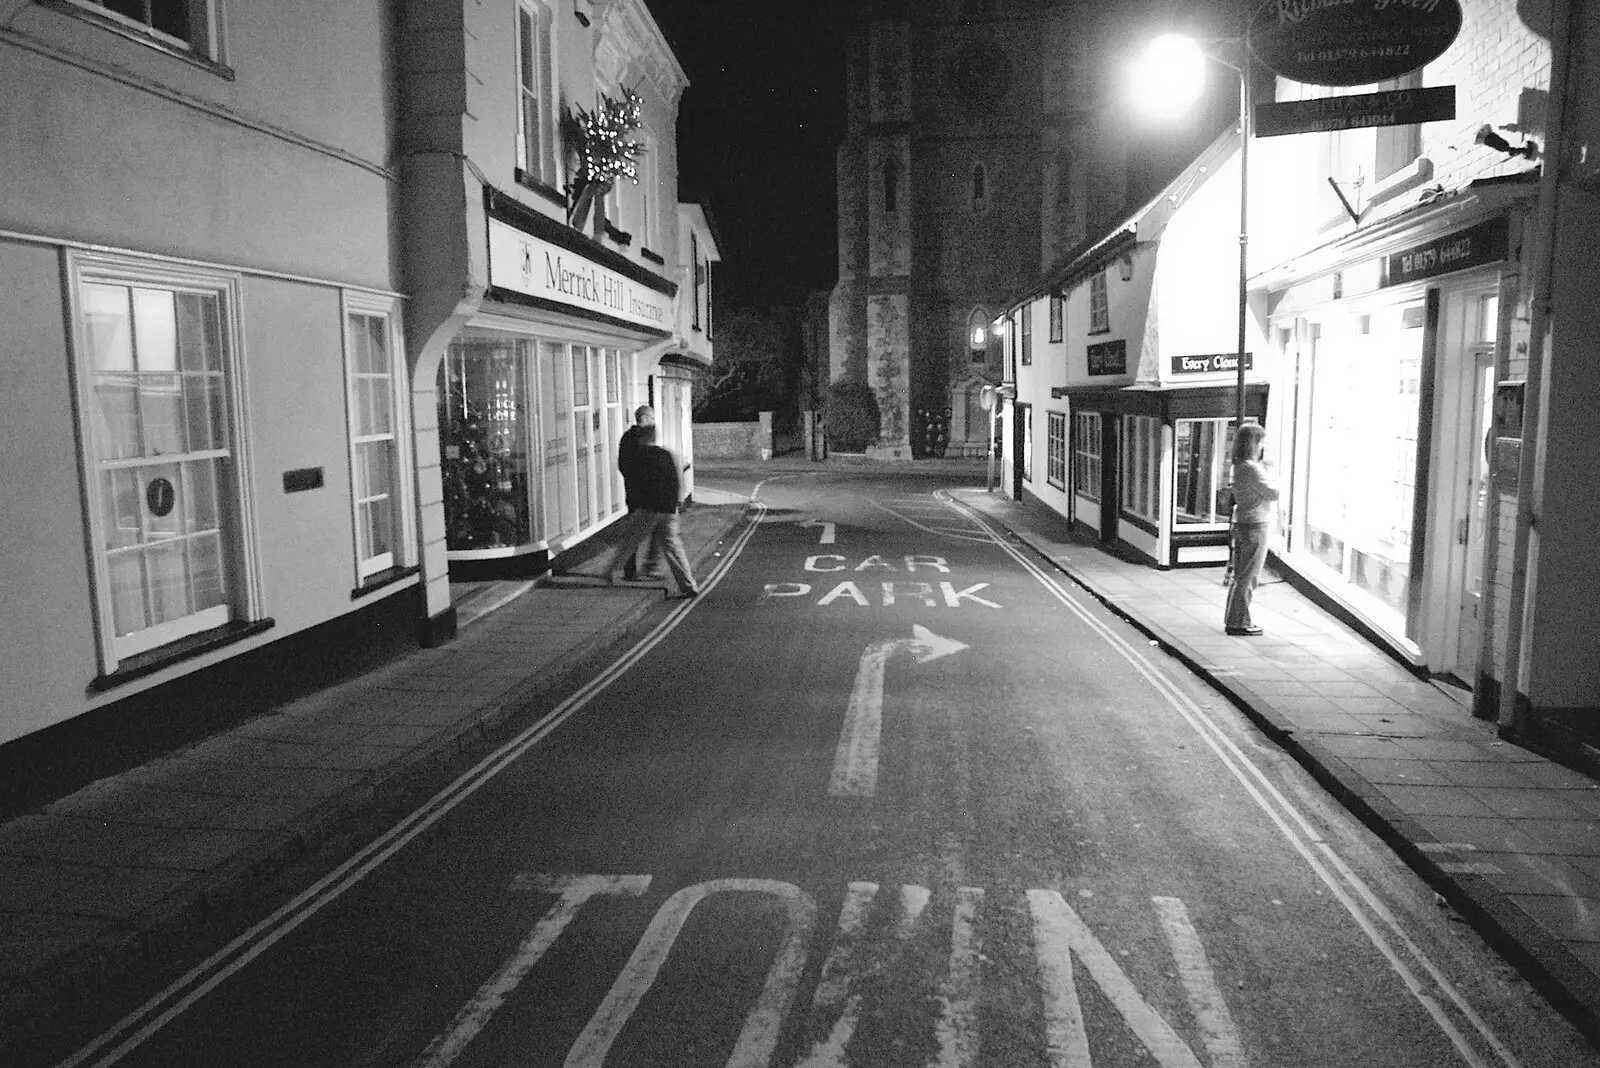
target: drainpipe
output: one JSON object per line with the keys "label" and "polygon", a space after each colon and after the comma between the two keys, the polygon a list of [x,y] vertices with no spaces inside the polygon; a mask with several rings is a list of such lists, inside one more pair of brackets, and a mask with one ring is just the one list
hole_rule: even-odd
{"label": "drainpipe", "polygon": [[1539,207],[1534,237],[1533,288],[1531,296],[1528,372],[1526,382],[1519,470],[1516,520],[1507,611],[1507,633],[1501,677],[1498,728],[1501,735],[1517,735],[1527,731],[1529,717],[1516,706],[1521,677],[1523,633],[1529,583],[1528,560],[1532,528],[1536,525],[1540,502],[1534,500],[1542,419],[1546,348],[1550,326],[1559,187],[1565,150],[1563,125],[1572,55],[1570,45],[1572,0],[1552,0],[1550,28],[1552,55],[1549,113],[1545,131],[1547,148],[1540,181]]}

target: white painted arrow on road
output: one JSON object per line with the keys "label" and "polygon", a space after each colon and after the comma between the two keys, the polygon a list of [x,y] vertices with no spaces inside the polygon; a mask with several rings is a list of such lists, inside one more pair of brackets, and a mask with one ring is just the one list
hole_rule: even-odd
{"label": "white painted arrow on road", "polygon": [[830,797],[870,797],[875,794],[878,770],[885,668],[888,660],[898,650],[908,651],[918,663],[924,663],[969,648],[965,644],[936,635],[921,625],[914,625],[913,638],[877,641],[867,648],[862,657],[837,748],[829,786]]}
{"label": "white painted arrow on road", "polygon": [[818,526],[822,528],[819,544],[835,544],[835,523],[815,519],[811,519],[799,524],[802,529]]}

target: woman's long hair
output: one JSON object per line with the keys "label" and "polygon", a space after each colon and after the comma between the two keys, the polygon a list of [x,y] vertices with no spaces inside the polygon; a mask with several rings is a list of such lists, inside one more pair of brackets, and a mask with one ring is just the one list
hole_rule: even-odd
{"label": "woman's long hair", "polygon": [[1234,437],[1230,453],[1231,460],[1235,463],[1257,460],[1265,435],[1264,427],[1254,423],[1249,423],[1240,427]]}

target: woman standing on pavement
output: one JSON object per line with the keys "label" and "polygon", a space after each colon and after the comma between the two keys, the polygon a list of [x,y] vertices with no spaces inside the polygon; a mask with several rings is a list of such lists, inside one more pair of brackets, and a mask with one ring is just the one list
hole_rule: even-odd
{"label": "woman standing on pavement", "polygon": [[1232,534],[1233,576],[1225,608],[1225,633],[1236,636],[1253,636],[1262,634],[1262,628],[1253,624],[1250,611],[1251,599],[1267,554],[1268,537],[1280,492],[1262,462],[1265,432],[1259,424],[1245,424],[1236,432],[1231,451],[1233,470],[1231,489],[1233,501]]}

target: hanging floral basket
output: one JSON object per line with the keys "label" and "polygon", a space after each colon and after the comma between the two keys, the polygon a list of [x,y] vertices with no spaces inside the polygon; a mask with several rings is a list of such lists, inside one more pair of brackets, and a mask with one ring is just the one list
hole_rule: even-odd
{"label": "hanging floral basket", "polygon": [[594,111],[576,108],[578,162],[577,179],[581,185],[608,187],[623,178],[638,184],[637,159],[646,146],[632,135],[642,127],[642,98],[631,90],[624,90],[621,100],[602,94]]}

